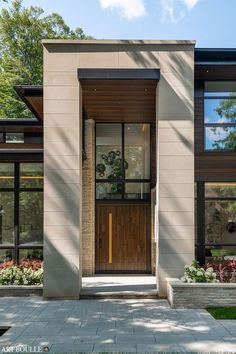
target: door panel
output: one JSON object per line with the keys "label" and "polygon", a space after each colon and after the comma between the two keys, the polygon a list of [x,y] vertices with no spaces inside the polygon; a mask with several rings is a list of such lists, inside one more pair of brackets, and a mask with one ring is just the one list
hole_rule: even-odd
{"label": "door panel", "polygon": [[150,272],[150,206],[147,204],[97,204],[96,211],[96,272]]}

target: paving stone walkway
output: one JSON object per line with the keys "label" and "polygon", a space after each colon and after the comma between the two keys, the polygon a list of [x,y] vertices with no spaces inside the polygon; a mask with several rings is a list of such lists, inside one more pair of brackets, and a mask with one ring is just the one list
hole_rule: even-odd
{"label": "paving stone walkway", "polygon": [[166,300],[154,299],[147,299],[126,300],[122,299],[66,301],[46,301],[39,297],[29,298],[0,298],[0,326],[8,326],[12,327],[5,334],[0,337],[0,349],[6,352],[8,346],[29,346],[28,351],[37,350],[37,346],[47,346],[50,352],[62,353],[67,352],[129,352],[133,353],[170,351],[193,352],[225,352],[236,353],[236,321],[216,321],[204,310],[174,310],[170,308]]}

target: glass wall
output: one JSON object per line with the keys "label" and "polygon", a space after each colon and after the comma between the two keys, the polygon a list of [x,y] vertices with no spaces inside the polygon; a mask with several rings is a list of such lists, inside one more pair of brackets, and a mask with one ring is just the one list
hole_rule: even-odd
{"label": "glass wall", "polygon": [[205,150],[236,150],[236,81],[230,82],[205,82],[204,98],[204,112],[205,134]]}
{"label": "glass wall", "polygon": [[0,262],[11,260],[19,260],[23,258],[27,258],[31,259],[36,258],[42,259],[43,237],[43,163],[28,163],[0,163]]}
{"label": "glass wall", "polygon": [[124,199],[137,200],[146,200],[150,198],[150,124],[129,124],[125,123],[115,124],[101,124],[96,124],[96,198],[99,200],[118,200]]}
{"label": "glass wall", "polygon": [[224,259],[228,257],[236,260],[236,183],[230,182],[232,183],[204,183],[200,182],[200,189],[203,188],[202,199],[199,194],[197,203],[200,203],[200,207],[198,210],[197,220],[198,228],[198,235],[197,242],[201,259],[206,261],[214,259]]}

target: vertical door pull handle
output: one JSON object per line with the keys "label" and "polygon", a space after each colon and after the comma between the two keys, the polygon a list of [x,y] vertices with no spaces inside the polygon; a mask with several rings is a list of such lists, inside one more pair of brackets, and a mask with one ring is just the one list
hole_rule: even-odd
{"label": "vertical door pull handle", "polygon": [[108,237],[109,235],[108,246],[108,263],[111,264],[112,262],[112,246],[113,248],[112,244],[113,238],[112,231],[113,228],[112,221],[113,223],[112,218],[112,213],[109,213],[109,233]]}

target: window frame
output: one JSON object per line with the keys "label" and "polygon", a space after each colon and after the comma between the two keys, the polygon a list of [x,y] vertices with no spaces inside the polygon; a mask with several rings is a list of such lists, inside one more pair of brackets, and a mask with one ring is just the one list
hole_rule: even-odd
{"label": "window frame", "polygon": [[[206,107],[205,102],[206,100],[210,100],[221,99],[221,100],[228,99],[235,99],[236,101],[236,92],[234,96],[224,95],[216,95],[219,93],[215,91],[215,95],[207,95],[206,91],[205,90],[206,82],[208,81],[204,81],[204,85],[203,100],[204,98],[203,107],[203,122],[204,130],[203,132],[204,152],[211,153],[221,153],[223,152],[232,153],[236,152],[236,150],[228,149],[207,149],[206,146],[206,128],[216,127],[217,128],[229,128],[231,127],[236,129],[236,121],[235,119],[235,123],[226,123],[228,122],[220,123],[206,123],[205,120]],[[216,80],[213,82],[230,82],[230,81],[234,82],[236,80]]]}
{"label": "window frame", "polygon": [[236,197],[205,197],[205,185],[208,183],[220,183],[218,184],[227,183],[235,183],[235,181],[205,181],[203,182],[197,182],[197,195],[195,196],[196,200],[196,218],[195,222],[197,223],[197,234],[195,239],[196,257],[200,264],[204,266],[206,257],[205,255],[206,247],[213,246],[213,247],[218,246],[236,246],[236,242],[228,243],[206,243],[205,227],[206,209],[206,201],[236,201]]}
{"label": "window frame", "polygon": [[[113,122],[107,121],[109,122],[96,122],[95,125],[95,198],[96,202],[102,203],[113,202],[117,203],[118,202],[141,202],[148,203],[151,199],[151,188],[152,170],[151,166],[152,160],[152,133],[151,135],[152,124],[149,122]],[[97,126],[104,124],[117,124],[121,125],[121,143],[122,175],[122,179],[115,179],[111,181],[110,179],[100,179],[96,177],[96,171],[97,159],[96,161],[97,153],[97,146],[96,141],[97,133],[96,135]],[[134,124],[149,124],[149,140],[150,148],[149,165],[150,173],[148,179],[131,179],[125,178],[125,171],[124,167],[125,155],[125,125],[131,125]],[[117,199],[96,199],[96,189],[97,183],[122,183],[122,194],[121,198]],[[149,197],[146,199],[125,198],[125,185],[128,183],[149,183],[150,187]]]}
{"label": "window frame", "polygon": [[20,219],[19,221],[20,213],[20,192],[43,192],[43,187],[20,187],[20,163],[44,163],[41,161],[23,161],[21,162],[9,162],[9,164],[14,164],[14,183],[13,187],[0,187],[1,192],[14,192],[14,229],[13,244],[9,245],[10,244],[0,244],[0,250],[13,250],[13,261],[19,262],[19,254],[20,250],[34,249],[43,250],[43,243],[39,244],[27,244],[29,245],[20,244]]}

